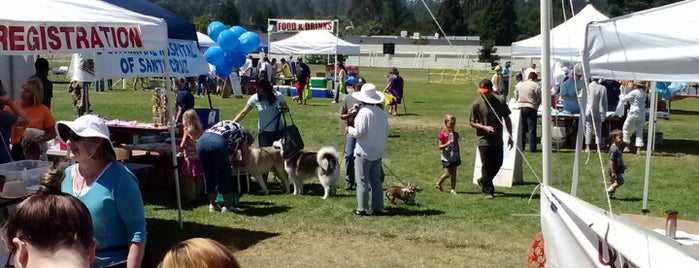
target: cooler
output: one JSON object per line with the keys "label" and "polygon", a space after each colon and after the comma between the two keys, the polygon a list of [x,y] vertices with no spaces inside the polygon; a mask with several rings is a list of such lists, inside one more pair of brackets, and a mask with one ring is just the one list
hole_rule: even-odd
{"label": "cooler", "polygon": [[312,77],[310,81],[310,83],[311,87],[320,88],[327,88],[327,81],[325,77]]}

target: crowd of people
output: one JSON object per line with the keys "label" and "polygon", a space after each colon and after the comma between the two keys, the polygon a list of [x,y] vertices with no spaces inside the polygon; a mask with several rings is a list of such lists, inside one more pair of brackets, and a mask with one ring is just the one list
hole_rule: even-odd
{"label": "crowd of people", "polygon": [[[137,179],[117,158],[105,120],[91,114],[83,115],[72,121],[55,121],[50,111],[52,84],[46,79],[48,61],[40,58],[35,65],[37,73],[23,84],[20,100],[13,100],[7,95],[0,95],[0,103],[6,107],[0,112],[0,133],[3,143],[0,152],[0,163],[25,159],[38,159],[37,145],[56,137],[68,147],[73,164],[55,169],[45,175],[40,191],[20,203],[8,223],[6,238],[12,256],[9,261],[22,268],[49,263],[64,263],[72,267],[140,267],[145,257],[146,227],[144,207]],[[239,212],[241,192],[234,189],[231,178],[234,168],[245,169],[249,158],[249,148],[256,142],[253,132],[240,123],[250,111],[257,110],[257,146],[269,146],[286,135],[284,117],[289,108],[283,95],[273,87],[276,82],[288,77],[293,78],[300,97],[310,81],[310,69],[302,58],[262,59],[253,84],[252,58],[248,57],[234,79],[242,90],[233,94],[252,93],[240,112],[231,120],[223,120],[205,129],[194,108],[195,95],[209,91],[208,78],[176,79],[177,96],[175,120],[182,128],[179,146],[185,155],[181,170],[192,200],[202,193],[207,199],[209,212]],[[344,156],[346,191],[356,190],[356,207],[351,213],[358,216],[381,215],[385,214],[383,189],[384,177],[383,163],[389,131],[388,116],[398,114],[398,104],[403,103],[405,81],[396,68],[392,68],[382,89],[349,71],[339,63],[337,78],[341,85],[333,97],[333,103],[341,103],[339,116],[346,124]],[[521,110],[520,148],[535,152],[537,147],[537,121],[542,92],[536,64],[516,74],[511,106],[507,105],[510,89],[511,66],[509,62],[502,66],[496,66],[492,78],[481,80],[476,90],[478,95],[470,106],[468,123],[475,131],[477,151],[482,165],[477,182],[485,199],[495,198],[494,179],[503,164],[503,149],[513,149],[511,109]],[[619,83],[596,80],[584,81],[581,69],[577,66],[553,84],[552,93],[558,97],[562,111],[577,113],[585,106],[585,143],[588,149],[594,144],[607,144],[600,129],[608,111],[622,111],[616,115],[625,116],[622,130],[612,131],[609,136],[609,162],[607,171],[610,175],[611,185],[607,190],[610,198],[616,198],[616,191],[624,182],[623,173],[626,168],[621,154],[628,151],[633,127],[636,135],[635,148],[643,147],[642,132],[644,127],[647,83],[639,81]],[[194,238],[176,244],[165,256],[159,267],[240,267],[230,250],[212,239]],[[444,191],[444,183],[449,177],[449,192],[456,195],[457,169],[462,163],[459,142],[462,138],[456,127],[456,117],[447,113],[436,139],[444,172],[434,185],[438,191]],[[305,97],[294,100],[300,105],[306,105]],[[58,233],[48,232],[46,226],[55,227]],[[223,203],[217,202],[217,195],[221,195]]]}

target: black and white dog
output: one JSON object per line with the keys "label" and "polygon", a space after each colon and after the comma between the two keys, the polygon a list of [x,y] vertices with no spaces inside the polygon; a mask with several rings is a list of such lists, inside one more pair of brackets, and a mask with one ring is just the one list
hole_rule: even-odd
{"label": "black and white dog", "polygon": [[294,185],[294,195],[301,195],[303,187],[303,180],[315,176],[317,176],[324,189],[324,194],[323,199],[328,198],[330,194],[335,194],[340,171],[339,155],[335,148],[330,146],[321,147],[317,152],[306,152],[302,150],[295,150],[291,142],[285,138],[273,142],[273,147],[280,149],[284,162],[285,169]]}

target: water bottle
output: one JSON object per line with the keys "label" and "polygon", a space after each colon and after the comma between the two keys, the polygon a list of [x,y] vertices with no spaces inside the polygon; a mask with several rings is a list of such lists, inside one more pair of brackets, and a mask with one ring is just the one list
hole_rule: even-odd
{"label": "water bottle", "polygon": [[665,235],[673,239],[677,238],[676,237],[676,232],[678,213],[677,211],[669,210],[665,212],[666,225],[665,228]]}
{"label": "water bottle", "polygon": [[454,141],[454,133],[452,132],[450,132],[449,135],[450,146],[453,147],[455,146]]}

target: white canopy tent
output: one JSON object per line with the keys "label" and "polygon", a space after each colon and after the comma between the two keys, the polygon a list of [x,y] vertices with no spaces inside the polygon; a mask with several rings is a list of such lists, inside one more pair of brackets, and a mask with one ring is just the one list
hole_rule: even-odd
{"label": "white canopy tent", "polygon": [[[0,55],[32,55],[58,53],[103,53],[152,50],[153,51],[168,50],[168,32],[166,22],[162,19],[144,15],[134,12],[97,0],[25,0],[5,5],[0,10]],[[182,228],[182,219],[178,175],[175,169],[175,182],[177,194],[180,227]],[[174,139],[174,128],[170,123],[170,136]],[[170,70],[167,63],[164,72],[166,77]],[[170,113],[170,122],[174,122],[174,114]],[[173,160],[176,151],[173,143]],[[174,105],[171,101],[169,109],[173,109]],[[168,61],[167,52],[164,60]]]}
{"label": "white canopy tent", "polygon": [[[699,19],[695,19],[695,13],[699,8],[699,0],[689,0],[638,12],[603,21],[592,23],[587,27],[585,46],[583,56],[583,63],[587,71],[594,77],[613,79],[654,81],[699,81],[699,32],[689,30],[699,26]],[[646,148],[652,148],[655,140],[655,121],[657,109],[657,91],[650,94],[651,102],[648,137],[646,144]],[[643,213],[647,212],[647,206],[650,170],[650,159],[652,150],[648,149],[646,153],[644,192],[643,199]]]}
{"label": "white canopy tent", "polygon": [[699,81],[699,31],[691,30],[699,28],[699,21],[696,17],[696,13],[699,9],[699,1],[689,0],[638,12],[607,20],[591,23],[587,28],[585,47],[585,62],[592,76],[597,77],[632,80],[661,81]]}
{"label": "white canopy tent", "polygon": [[292,54],[296,55],[311,54],[341,54],[358,55],[360,50],[359,46],[343,40],[337,37],[330,32],[323,30],[314,30],[310,31],[302,31],[286,39],[270,43],[270,54]]}
{"label": "white canopy tent", "polygon": [[207,35],[199,32],[196,33],[198,41],[199,49],[202,52],[206,51],[209,47],[216,46],[217,44],[216,42]]}
{"label": "white canopy tent", "polygon": [[[565,22],[550,30],[550,42],[551,58],[567,61],[580,62],[580,54],[584,47],[585,33],[585,28],[588,23],[594,21],[605,20],[609,18],[598,11],[590,4],[589,4],[577,14]],[[542,36],[538,35],[527,39],[512,43],[511,48],[511,56],[520,58],[531,57],[541,57],[542,41]]]}

